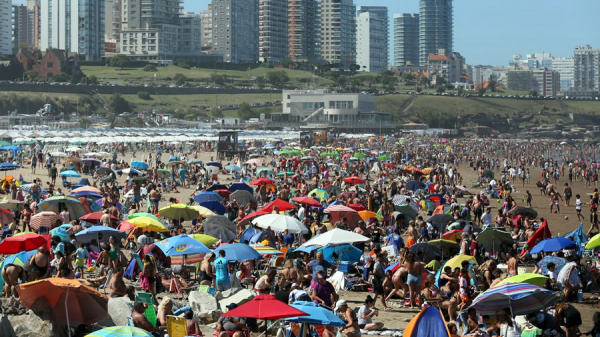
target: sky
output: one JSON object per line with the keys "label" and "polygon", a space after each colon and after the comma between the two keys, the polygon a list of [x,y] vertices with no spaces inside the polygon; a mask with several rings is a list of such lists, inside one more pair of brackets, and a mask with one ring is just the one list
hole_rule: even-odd
{"label": "sky", "polygon": [[[574,46],[590,44],[594,48],[600,48],[600,20],[597,16],[600,12],[600,0],[454,0],[454,51],[460,52],[466,59],[467,63],[473,65],[507,65],[514,54],[529,54],[549,51],[553,56],[573,56]],[[418,13],[419,0],[355,0],[355,6],[387,6],[390,14],[390,26],[393,26],[392,14],[407,13]],[[197,13],[206,8],[210,0],[184,0],[184,10]],[[393,50],[393,36],[390,30],[390,50]]]}

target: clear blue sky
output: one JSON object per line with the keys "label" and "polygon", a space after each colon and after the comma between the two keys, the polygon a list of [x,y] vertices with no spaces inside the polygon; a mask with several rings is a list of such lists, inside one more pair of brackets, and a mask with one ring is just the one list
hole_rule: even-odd
{"label": "clear blue sky", "polygon": [[[537,52],[550,52],[554,56],[572,56],[574,46],[589,44],[593,47],[600,48],[600,0],[454,0],[454,50],[459,52],[465,57],[468,64],[507,65],[513,54],[529,54]],[[391,18],[396,13],[417,13],[419,0],[355,0],[356,6],[388,6]],[[184,0],[185,11],[197,12],[206,8],[210,0]]]}

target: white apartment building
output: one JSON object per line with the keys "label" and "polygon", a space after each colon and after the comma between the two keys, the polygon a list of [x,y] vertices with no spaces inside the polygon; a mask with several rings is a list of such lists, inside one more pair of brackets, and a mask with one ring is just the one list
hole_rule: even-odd
{"label": "white apartment building", "polygon": [[595,49],[588,45],[586,46],[581,46],[575,47],[574,54],[574,81],[573,86],[575,90],[584,91],[600,91],[600,49]]}
{"label": "white apartment building", "polygon": [[356,33],[355,12],[356,8],[352,0],[322,0],[320,4],[321,22],[321,55],[324,60],[333,64],[340,64],[346,68],[356,63]]}
{"label": "white apartment building", "polygon": [[573,85],[574,77],[574,69],[575,61],[573,57],[554,57],[552,61],[552,69],[560,74],[560,91],[570,90]]}
{"label": "white apartment building", "polygon": [[375,6],[359,6],[357,10],[358,14],[356,18],[356,62],[360,67],[360,71],[371,72],[377,73],[388,68],[389,43],[388,34],[388,11],[387,7]]}
{"label": "white apartment building", "polygon": [[8,55],[12,54],[12,4],[11,0],[0,0],[0,55]]}
{"label": "white apartment building", "polygon": [[258,1],[252,0],[212,0],[212,7],[213,11],[212,18],[213,25],[212,36],[212,50],[223,54],[223,61],[230,63],[252,63],[258,61],[259,52],[258,41]]}
{"label": "white apartment building", "polygon": [[212,50],[212,24],[213,26],[212,17],[212,4],[208,4],[208,9],[200,11],[201,23],[202,27],[201,28],[201,42],[202,50]]}

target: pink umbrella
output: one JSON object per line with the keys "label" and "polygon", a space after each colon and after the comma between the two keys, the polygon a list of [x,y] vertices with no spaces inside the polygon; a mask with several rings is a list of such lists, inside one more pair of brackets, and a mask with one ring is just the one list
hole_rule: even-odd
{"label": "pink umbrella", "polygon": [[36,214],[31,217],[30,224],[31,229],[38,231],[40,227],[46,227],[52,229],[58,218],[58,216],[56,213],[49,211],[43,211]]}

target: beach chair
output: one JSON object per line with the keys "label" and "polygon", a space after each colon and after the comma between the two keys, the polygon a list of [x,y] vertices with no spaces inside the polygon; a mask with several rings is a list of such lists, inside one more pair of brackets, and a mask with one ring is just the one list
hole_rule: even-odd
{"label": "beach chair", "polygon": [[196,286],[188,287],[183,287],[183,286],[179,280],[174,273],[171,272],[171,280],[169,290],[169,292],[176,292],[177,294],[178,299],[181,298],[185,300],[188,296],[190,291],[195,288],[196,288]]}
{"label": "beach chair", "polygon": [[187,329],[184,318],[171,315],[167,315],[167,330],[169,337],[183,337],[187,336]]}

